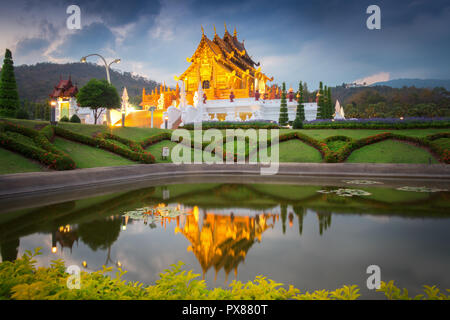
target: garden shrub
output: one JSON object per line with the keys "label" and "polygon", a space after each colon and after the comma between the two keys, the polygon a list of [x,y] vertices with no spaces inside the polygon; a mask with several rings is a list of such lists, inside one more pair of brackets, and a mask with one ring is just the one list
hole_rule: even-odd
{"label": "garden shrub", "polygon": [[68,117],[66,116],[62,116],[64,117],[60,118],[60,122],[69,122],[70,121]]}
{"label": "garden shrub", "polygon": [[[142,163],[154,163],[155,159],[153,155],[148,152],[143,150],[139,152],[124,148],[118,145],[106,140],[103,135],[94,138],[76,133],[62,128],[58,126],[54,126],[55,134],[64,138],[70,140],[106,150],[122,156],[129,159],[134,161],[138,161]],[[116,138],[118,136],[110,135]]]}
{"label": "garden shrub", "polygon": [[171,140],[171,132],[164,132],[157,134],[150,137],[141,142],[141,146],[144,148],[145,148],[151,145],[159,142],[165,140]]}
{"label": "garden shrub", "polygon": [[[235,122],[217,121],[212,122],[202,122],[202,129],[208,129],[212,128],[223,129],[248,129],[252,128],[257,129],[278,129],[281,127],[275,123],[259,121],[253,122]],[[194,124],[185,124],[182,128],[189,130],[194,130]]]}
{"label": "garden shrub", "polygon": [[431,141],[443,138],[450,138],[450,132],[440,132],[438,133],[437,133],[426,136],[426,140],[427,139]]}
{"label": "garden shrub", "polygon": [[[289,299],[302,300],[357,300],[360,296],[358,286],[354,285],[349,286],[345,285],[333,291],[325,290],[310,292],[302,292],[291,285],[286,289],[282,284],[262,276],[256,276],[255,280],[244,283],[240,281],[233,280],[228,288],[219,288],[209,289],[204,280],[199,280],[200,275],[189,271],[182,270],[183,263],[179,262],[164,271],[154,285],[146,286],[142,283],[122,280],[123,275],[127,273],[118,267],[114,279],[108,275],[114,268],[103,266],[102,270],[90,273],[81,271],[80,276],[80,290],[70,290],[67,285],[69,275],[66,271],[64,261],[60,259],[52,261],[49,267],[36,267],[35,257],[41,253],[38,247],[33,254],[28,249],[22,257],[12,262],[6,261],[0,263],[0,299],[31,300],[131,300],[171,300],[175,299],[204,300],[285,300]],[[407,289],[396,288],[393,281],[381,282],[381,287],[377,291],[384,294],[387,299],[394,300],[450,300],[450,294],[442,292],[435,286],[424,286],[424,293],[410,298]]]}
{"label": "garden shrub", "polygon": [[316,120],[304,122],[304,129],[337,129],[341,128],[356,129],[405,129],[428,128],[446,128],[450,127],[450,120],[447,118],[439,118],[435,119],[431,118],[409,118],[402,120],[397,118],[387,119],[382,118],[378,119],[368,119],[346,120]]}
{"label": "garden shrub", "polygon": [[46,126],[39,131],[50,141],[52,141],[54,137],[54,131],[52,126],[48,125]]}
{"label": "garden shrub", "polygon": [[79,117],[77,117],[79,116],[75,114],[70,118],[70,122],[73,123],[81,123],[81,121]]}
{"label": "garden shrub", "polygon": [[48,166],[53,169],[60,170],[69,170],[75,168],[75,162],[65,153],[50,143],[44,134],[38,131],[11,123],[7,122],[3,122],[1,125],[5,131],[10,131],[18,133],[33,139],[35,146],[23,143],[5,134],[0,133],[0,142],[4,148],[17,152],[27,157],[38,161]]}
{"label": "garden shrub", "polygon": [[292,125],[294,130],[295,129],[302,129],[303,127],[303,121],[299,120],[301,119],[296,118],[293,122]]}
{"label": "garden shrub", "polygon": [[16,116],[14,116],[18,119],[29,119],[29,116],[26,110],[22,109],[20,109],[16,112]]}

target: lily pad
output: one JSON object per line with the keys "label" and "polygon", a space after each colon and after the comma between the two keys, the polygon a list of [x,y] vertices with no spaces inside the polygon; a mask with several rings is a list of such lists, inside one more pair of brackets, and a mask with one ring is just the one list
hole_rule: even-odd
{"label": "lily pad", "polygon": [[368,196],[372,194],[363,190],[356,189],[352,189],[340,188],[341,189],[329,190],[319,190],[316,192],[327,194],[335,193],[337,195],[343,197],[362,196]]}
{"label": "lily pad", "polygon": [[449,191],[446,189],[433,188],[425,187],[415,187],[406,186],[402,187],[396,188],[396,190],[414,192],[438,192]]}
{"label": "lily pad", "polygon": [[384,184],[381,182],[370,180],[343,180],[343,182],[346,182],[348,184],[365,185],[380,184]]}

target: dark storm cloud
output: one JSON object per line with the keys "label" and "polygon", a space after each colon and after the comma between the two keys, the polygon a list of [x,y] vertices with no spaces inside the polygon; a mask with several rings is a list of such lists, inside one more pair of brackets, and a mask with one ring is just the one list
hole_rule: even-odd
{"label": "dark storm cloud", "polygon": [[[338,84],[369,76],[376,73],[387,72],[393,77],[417,77],[450,78],[450,65],[447,60],[450,53],[450,0],[379,1],[367,0],[314,0],[308,1],[238,0],[216,1],[204,0],[136,1],[65,0],[57,3],[49,0],[37,1],[17,1],[5,3],[0,12],[0,23],[7,21],[10,28],[4,30],[0,39],[15,39],[2,42],[7,46],[17,45],[19,62],[21,55],[40,46],[44,52],[46,39],[52,44],[59,40],[61,44],[49,51],[49,58],[77,59],[87,52],[108,52],[123,59],[122,68],[136,68],[140,72],[154,73],[156,67],[159,75],[178,74],[186,68],[185,57],[191,55],[201,37],[200,24],[210,38],[214,35],[213,24],[222,36],[225,21],[231,33],[236,26],[239,39],[244,39],[248,51],[257,60],[263,63],[263,69],[278,81],[296,81],[300,78],[316,86],[320,79],[330,84]],[[65,28],[66,9],[69,4],[78,4],[81,9],[83,29],[68,34]],[[381,30],[370,30],[366,28],[367,6],[377,4],[381,9]],[[30,33],[7,37],[23,22],[28,22]]]}
{"label": "dark storm cloud", "polygon": [[18,42],[17,46],[16,47],[16,53],[20,55],[27,55],[34,51],[42,50],[46,48],[49,44],[49,41],[45,40],[46,39],[34,38],[30,38],[28,39],[24,39]]}
{"label": "dark storm cloud", "polygon": [[82,13],[99,17],[107,24],[111,26],[118,26],[127,24],[133,22],[141,16],[153,17],[158,14],[161,8],[160,1],[154,0],[127,0],[121,1],[115,0],[111,1],[99,0],[78,0],[80,1],[65,0],[66,5],[77,4],[80,8]]}
{"label": "dark storm cloud", "polygon": [[113,49],[115,38],[110,29],[101,23],[94,23],[86,27],[85,27],[69,36],[67,38],[64,42],[56,51],[55,57],[80,57],[90,53],[97,52],[101,53],[108,49]]}

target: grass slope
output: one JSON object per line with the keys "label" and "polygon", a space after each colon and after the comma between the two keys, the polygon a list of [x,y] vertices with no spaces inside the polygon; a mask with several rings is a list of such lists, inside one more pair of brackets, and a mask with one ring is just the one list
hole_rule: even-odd
{"label": "grass slope", "polygon": [[[321,155],[319,151],[303,142],[295,139],[279,143],[279,162],[322,162]],[[273,148],[268,148],[268,153],[271,154]]]}
{"label": "grass slope", "polygon": [[110,152],[74,142],[64,139],[57,137],[54,142],[55,146],[68,153],[70,157],[74,160],[78,168],[85,168],[98,167],[111,166],[128,165],[135,164],[137,163],[117,155]]}
{"label": "grass slope", "polygon": [[410,144],[393,140],[386,140],[370,145],[366,146],[354,151],[348,158],[346,162],[355,163],[421,163],[425,164],[429,163],[429,159],[431,159],[431,163],[439,163],[428,151]]}
{"label": "grass slope", "polygon": [[27,172],[35,172],[44,171],[43,167],[36,163],[20,155],[5,149],[0,148],[0,174],[20,173]]}
{"label": "grass slope", "polygon": [[125,128],[119,127],[109,127],[105,125],[90,125],[86,124],[66,123],[61,123],[61,122],[57,125],[63,128],[74,132],[88,136],[101,132],[102,133],[111,133],[127,139],[136,141],[137,142],[141,142],[147,138],[162,132],[169,131],[172,130],[168,130],[152,128],[126,127]]}

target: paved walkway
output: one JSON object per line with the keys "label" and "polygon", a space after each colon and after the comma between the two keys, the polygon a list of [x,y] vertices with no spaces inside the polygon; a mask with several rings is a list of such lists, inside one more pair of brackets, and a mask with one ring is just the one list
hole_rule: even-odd
{"label": "paved walkway", "polygon": [[275,178],[308,178],[309,180],[331,178],[372,178],[376,177],[394,179],[416,179],[432,180],[441,184],[450,183],[450,166],[441,164],[426,165],[416,164],[389,164],[309,163],[281,163],[276,176],[260,176],[261,165],[235,164],[208,165],[204,164],[186,164],[182,165],[168,164],[144,164],[125,166],[79,169],[67,171],[43,172],[12,174],[0,176],[0,199],[15,197],[39,193],[43,194],[51,192],[65,192],[84,188],[101,187],[124,184],[136,183],[151,180],[163,180],[179,183],[183,183],[186,177],[231,176],[252,177],[267,180]]}

